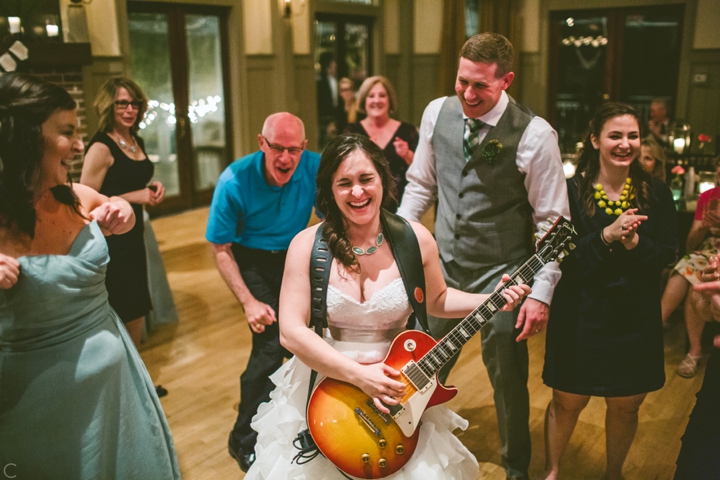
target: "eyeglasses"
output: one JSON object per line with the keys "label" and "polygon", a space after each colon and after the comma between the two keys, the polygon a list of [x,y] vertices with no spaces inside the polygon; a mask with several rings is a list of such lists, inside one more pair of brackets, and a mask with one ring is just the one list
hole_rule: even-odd
{"label": "eyeglasses", "polygon": [[118,108],[122,110],[126,110],[129,106],[132,106],[135,110],[139,110],[142,106],[142,102],[140,101],[131,101],[131,102],[124,100],[119,100],[114,102],[114,103]]}
{"label": "eyeglasses", "polygon": [[304,151],[304,147],[285,147],[278,145],[270,143],[267,138],[263,136],[264,141],[273,152],[277,154],[282,154],[286,149],[290,155],[299,155]]}

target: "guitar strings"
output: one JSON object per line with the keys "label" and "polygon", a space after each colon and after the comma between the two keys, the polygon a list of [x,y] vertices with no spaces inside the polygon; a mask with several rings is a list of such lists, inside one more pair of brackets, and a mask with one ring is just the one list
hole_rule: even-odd
{"label": "guitar strings", "polygon": [[[509,286],[518,285],[517,278],[521,279],[521,283],[527,282],[545,265],[536,253],[509,278],[499,289],[495,291],[479,306],[472,312],[416,363],[430,379],[459,349],[455,345],[455,341],[461,347],[491,320],[492,316],[507,303],[502,295],[503,290]],[[494,311],[489,308],[488,303],[495,307]],[[442,356],[444,360],[439,360],[437,356]]]}

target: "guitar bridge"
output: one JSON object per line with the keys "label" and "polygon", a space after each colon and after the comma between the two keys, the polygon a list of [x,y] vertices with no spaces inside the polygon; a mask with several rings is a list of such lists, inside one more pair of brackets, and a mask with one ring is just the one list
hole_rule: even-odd
{"label": "guitar bridge", "polygon": [[376,436],[381,437],[381,433],[379,429],[375,426],[371,419],[358,407],[354,411],[355,413],[363,422]]}

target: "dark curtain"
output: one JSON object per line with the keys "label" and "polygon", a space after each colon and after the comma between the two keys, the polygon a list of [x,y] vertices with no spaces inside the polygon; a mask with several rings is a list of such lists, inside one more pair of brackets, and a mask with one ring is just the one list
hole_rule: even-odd
{"label": "dark curtain", "polygon": [[459,53],[466,40],[465,23],[465,0],[444,0],[441,48],[439,62],[438,91],[438,97],[454,94],[454,88],[457,72],[458,61]]}
{"label": "dark curtain", "polygon": [[520,51],[522,47],[522,19],[519,14],[521,10],[520,0],[479,0],[478,8],[479,22],[479,32],[493,32],[498,33],[508,38],[514,48],[514,57],[513,70],[516,74],[516,78],[508,90],[509,94],[518,99],[517,93],[520,91],[518,79],[520,75]]}

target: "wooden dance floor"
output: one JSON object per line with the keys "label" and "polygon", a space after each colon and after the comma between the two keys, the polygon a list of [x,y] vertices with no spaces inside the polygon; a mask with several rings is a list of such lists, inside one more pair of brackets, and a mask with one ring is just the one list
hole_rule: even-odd
{"label": "wooden dance floor", "polygon": [[[186,480],[207,479],[236,479],[244,476],[227,452],[227,438],[236,416],[239,393],[239,376],[247,362],[251,345],[251,336],[241,308],[217,272],[209,245],[203,238],[208,210],[204,208],[153,221],[180,318],[179,325],[159,327],[140,350],[154,383],[167,387],[169,394],[161,400],[173,434],[183,476]],[[694,379],[684,379],[675,374],[675,368],[684,355],[684,323],[678,323],[665,335],[666,385],[662,390],[650,394],[641,408],[638,432],[624,468],[625,479],[672,479],[683,433],[702,380],[704,366]],[[457,435],[481,463],[481,478],[488,480],[506,479],[500,464],[500,445],[490,383],[480,356],[480,340],[474,338],[464,350],[449,379],[461,392],[448,405],[471,423],[468,430]],[[594,398],[581,416],[561,466],[562,478],[577,480],[602,478],[605,466],[604,401]],[[541,375],[544,355],[544,334],[529,339],[531,416],[530,423],[533,449],[530,476],[538,479],[544,470],[544,414],[552,391],[542,383]]]}

